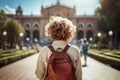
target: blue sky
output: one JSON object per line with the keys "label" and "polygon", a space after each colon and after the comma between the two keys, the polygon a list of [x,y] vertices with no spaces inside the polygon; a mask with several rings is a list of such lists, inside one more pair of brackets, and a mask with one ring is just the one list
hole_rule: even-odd
{"label": "blue sky", "polygon": [[[3,9],[6,13],[15,14],[15,11],[19,4],[21,6],[23,10],[23,14],[31,15],[30,14],[32,13],[34,15],[40,15],[41,5],[45,6],[43,7],[48,7],[55,4],[57,0],[0,0],[0,9]],[[100,6],[99,0],[59,0],[62,5],[65,5],[69,7],[73,7],[75,4],[76,8],[76,14],[79,15],[83,15],[85,13],[88,15],[93,15],[96,8],[96,7]]]}

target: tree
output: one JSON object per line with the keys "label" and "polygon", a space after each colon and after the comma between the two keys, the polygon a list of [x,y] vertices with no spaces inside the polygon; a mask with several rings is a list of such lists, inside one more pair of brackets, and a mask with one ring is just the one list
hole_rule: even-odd
{"label": "tree", "polygon": [[2,41],[3,37],[2,39],[3,34],[2,36],[2,30],[5,24],[7,19],[8,19],[6,15],[3,10],[0,10],[0,49],[2,47],[2,43],[3,39]]}
{"label": "tree", "polygon": [[[14,48],[16,43],[18,43],[19,40],[20,40],[19,34],[20,32],[25,33],[24,29],[18,21],[14,19],[8,19],[5,25],[5,27],[3,28],[3,30],[6,30],[8,34],[7,35],[6,37],[8,38],[6,40],[7,40],[8,46],[9,48]],[[17,41],[17,42],[16,42]]]}
{"label": "tree", "polygon": [[102,27],[101,30],[106,33],[108,34],[108,31],[111,30],[113,31],[114,35],[114,41],[115,47],[118,47],[119,43],[118,45],[116,42],[120,43],[118,36],[120,36],[120,0],[100,0],[101,6],[98,11],[100,14],[99,18],[98,19],[98,24],[99,28]]}
{"label": "tree", "polygon": [[1,34],[1,29],[3,28],[6,21],[8,19],[6,15],[3,10],[0,10],[0,36]]}

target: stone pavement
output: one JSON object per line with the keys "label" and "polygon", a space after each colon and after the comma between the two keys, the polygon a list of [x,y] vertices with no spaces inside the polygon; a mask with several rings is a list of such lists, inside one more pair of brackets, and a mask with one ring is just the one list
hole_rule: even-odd
{"label": "stone pavement", "polygon": [[[112,68],[109,66],[99,62],[89,57],[88,58],[88,63],[87,67],[83,67],[83,80],[120,80],[120,71],[117,70]],[[82,59],[82,65],[84,62],[82,57]]]}
{"label": "stone pavement", "polygon": [[[35,74],[36,63],[38,55],[39,54],[36,54],[31,56],[16,62],[2,68],[0,68],[0,80],[38,80],[35,75],[34,72]],[[118,71],[114,69],[99,62],[91,58],[88,58],[88,65],[87,67],[83,67],[83,80],[120,80],[120,71]],[[83,57],[82,60],[82,65],[84,61],[83,62]]]}

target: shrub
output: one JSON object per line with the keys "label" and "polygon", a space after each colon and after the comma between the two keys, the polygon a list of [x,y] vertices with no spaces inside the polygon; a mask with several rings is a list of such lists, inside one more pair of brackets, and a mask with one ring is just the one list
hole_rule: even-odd
{"label": "shrub", "polygon": [[[111,51],[107,51],[107,54],[106,52],[105,54],[106,50],[105,52],[103,51],[98,51],[94,50],[96,51],[90,51],[89,56],[96,59],[97,60],[102,62],[106,64],[108,64],[113,67],[119,70],[120,70],[120,56],[110,53],[108,53],[109,52]],[[101,55],[101,53],[102,53],[102,54]]]}
{"label": "shrub", "polygon": [[[2,67],[6,65],[21,59],[31,55],[37,52],[35,51],[37,50],[30,50],[26,51],[10,51],[10,52],[6,54],[2,53],[0,56],[1,57],[0,60],[0,67]],[[7,52],[9,51],[4,51]]]}

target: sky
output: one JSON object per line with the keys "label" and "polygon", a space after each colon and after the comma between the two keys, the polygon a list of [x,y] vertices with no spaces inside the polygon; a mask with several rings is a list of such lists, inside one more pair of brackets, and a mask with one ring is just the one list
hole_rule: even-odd
{"label": "sky", "polygon": [[[15,14],[15,11],[19,5],[22,7],[23,13],[25,15],[30,15],[32,13],[34,15],[41,15],[41,12],[40,12],[42,4],[45,8],[51,6],[51,5],[55,5],[57,0],[0,0],[0,9],[2,9],[8,14]],[[76,9],[76,15],[85,15],[83,14],[90,15],[94,15],[95,10],[97,7],[101,7],[100,6],[99,0],[59,0],[61,4],[66,6],[71,7],[73,8],[75,5]]]}

